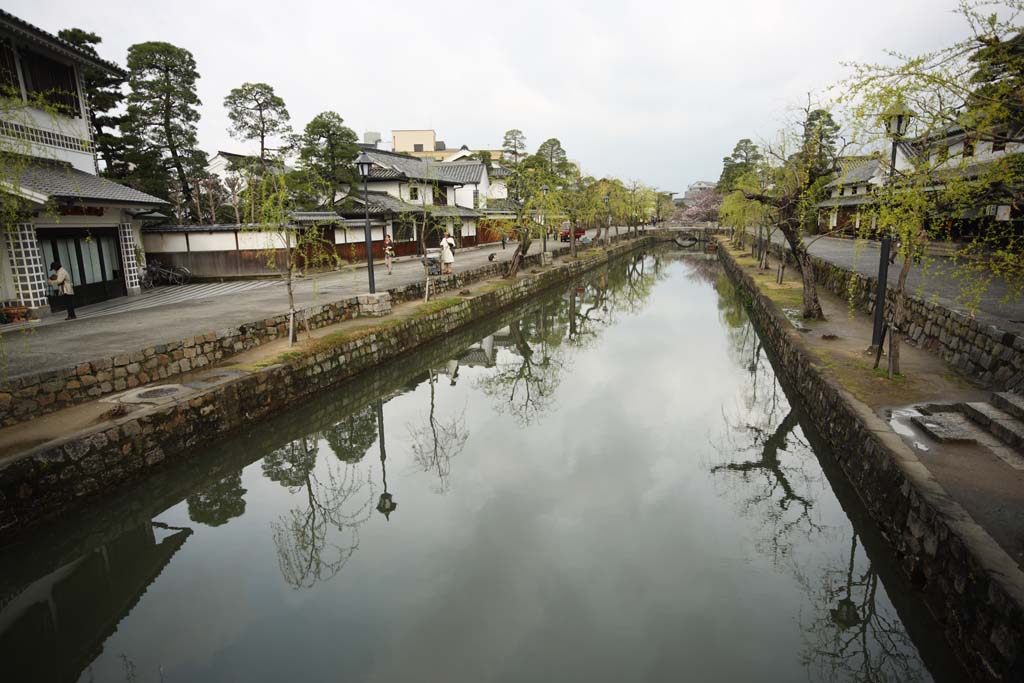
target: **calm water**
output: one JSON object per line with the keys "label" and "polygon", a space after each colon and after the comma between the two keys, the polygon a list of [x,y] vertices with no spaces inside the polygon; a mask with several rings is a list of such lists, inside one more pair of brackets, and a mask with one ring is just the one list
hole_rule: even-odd
{"label": "calm water", "polygon": [[882,545],[778,382],[740,303],[713,263],[672,251],[627,258],[567,289],[413,354],[228,441],[120,496],[37,534],[38,542],[0,551],[0,678],[6,681],[787,681],[818,680],[916,681],[961,679],[914,594],[891,567]]}

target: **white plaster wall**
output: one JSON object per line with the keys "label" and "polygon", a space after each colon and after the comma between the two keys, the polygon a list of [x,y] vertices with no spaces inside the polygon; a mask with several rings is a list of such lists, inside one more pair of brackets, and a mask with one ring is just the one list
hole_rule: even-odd
{"label": "white plaster wall", "polygon": [[508,194],[507,185],[505,179],[496,179],[489,184],[489,188],[488,197],[492,199],[508,199]]}
{"label": "white plaster wall", "polygon": [[[284,235],[279,232],[245,231],[244,230],[237,232],[238,244],[239,250],[262,250],[284,248],[285,244]],[[224,233],[231,236],[234,240],[234,233]],[[233,243],[230,249],[234,249]]]}
{"label": "white plaster wall", "polygon": [[195,252],[224,251],[234,251],[236,247],[235,240],[233,232],[215,232],[211,233],[191,232],[188,237],[190,251]]}

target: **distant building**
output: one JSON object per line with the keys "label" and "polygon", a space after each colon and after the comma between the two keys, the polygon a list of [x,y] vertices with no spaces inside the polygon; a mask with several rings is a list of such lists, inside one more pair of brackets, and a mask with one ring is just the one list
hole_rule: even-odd
{"label": "distant building", "polygon": [[[392,151],[406,154],[422,158],[428,158],[439,162],[461,160],[477,154],[482,150],[474,150],[465,145],[455,148],[449,148],[444,141],[437,140],[435,131],[431,129],[392,130]],[[500,161],[502,150],[483,150],[489,152],[493,161]],[[369,139],[363,142],[370,143]]]}
{"label": "distant building", "polygon": [[684,194],[683,199],[684,202],[690,201],[695,199],[705,192],[716,188],[717,183],[709,181],[696,181],[688,186],[688,187]]}

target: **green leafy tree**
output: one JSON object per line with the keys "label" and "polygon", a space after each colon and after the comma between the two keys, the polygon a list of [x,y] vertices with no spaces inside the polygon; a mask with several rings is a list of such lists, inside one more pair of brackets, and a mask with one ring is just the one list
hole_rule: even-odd
{"label": "green leafy tree", "polygon": [[[180,193],[187,212],[195,218],[195,198],[191,179],[205,164],[205,155],[197,149],[196,125],[200,117],[198,108],[201,103],[196,91],[196,82],[199,76],[193,56],[189,51],[165,42],[146,42],[129,46],[127,63],[130,89],[123,129],[131,148],[130,159],[136,166],[133,176],[141,186],[162,180],[169,170]],[[167,197],[167,189],[157,195]]]}
{"label": "green leafy tree", "polygon": [[235,139],[259,141],[259,159],[263,164],[267,163],[270,150],[267,146],[268,139],[277,136],[285,136],[291,132],[290,117],[283,99],[275,93],[273,87],[265,83],[246,83],[231,90],[224,100],[232,126],[228,130]]}
{"label": "green leafy tree", "polygon": [[503,160],[510,169],[516,168],[521,161],[527,156],[526,147],[526,138],[522,131],[518,129],[510,129],[504,133],[502,146],[503,156]]}
{"label": "green leafy tree", "polygon": [[493,160],[490,152],[486,150],[482,150],[474,153],[471,157],[480,161],[484,164],[489,172],[492,168]]}
{"label": "green leafy tree", "polygon": [[543,162],[542,166],[545,174],[554,182],[568,175],[570,163],[568,161],[567,155],[558,138],[550,138],[542,143],[538,148],[534,156]]}
{"label": "green leafy tree", "polygon": [[358,137],[352,129],[344,125],[344,120],[337,112],[326,111],[318,114],[306,125],[302,133],[292,141],[298,152],[301,167],[315,174],[329,189],[321,205],[328,207],[336,206],[338,195],[345,186],[352,184],[356,181],[353,162],[359,152]]}
{"label": "green leafy tree", "polygon": [[723,168],[717,188],[720,193],[726,194],[736,189],[736,182],[741,176],[750,171],[764,158],[759,149],[750,139],[745,138],[738,141],[731,155],[723,157]]}
{"label": "green leafy tree", "polygon": [[1008,283],[1011,297],[1024,293],[1024,232],[1020,228],[1024,190],[1024,156],[1012,148],[1024,142],[1024,28],[1019,21],[1024,8],[1022,0],[964,0],[956,10],[966,23],[966,38],[919,56],[898,54],[884,63],[848,63],[851,75],[840,84],[849,116],[865,146],[873,145],[888,150],[891,143],[885,124],[892,112],[911,110],[915,115],[895,177],[875,199],[875,213],[878,229],[894,237],[902,263],[893,292],[895,302],[887,321],[890,329],[889,376],[900,373],[900,344],[906,331],[905,284],[911,265],[931,240],[960,239],[955,276],[960,280],[961,302],[973,311],[995,277]]}
{"label": "green leafy tree", "polygon": [[[117,112],[124,99],[123,87],[126,81],[124,77],[93,67],[85,66],[82,73],[85,95],[89,108],[89,116],[97,151],[104,164],[105,176],[123,178],[127,173],[125,162],[124,140],[114,132],[119,129],[124,117]],[[96,34],[76,27],[58,31],[58,37],[98,57],[96,47],[103,39]]]}

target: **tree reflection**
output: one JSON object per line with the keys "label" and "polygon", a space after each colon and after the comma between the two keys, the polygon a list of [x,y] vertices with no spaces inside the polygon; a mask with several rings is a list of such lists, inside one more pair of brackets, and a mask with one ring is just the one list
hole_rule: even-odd
{"label": "tree reflection", "polygon": [[[730,489],[740,494],[742,514],[757,523],[756,547],[777,567],[793,575],[812,609],[810,617],[800,616],[803,645],[801,659],[811,680],[914,681],[925,678],[924,667],[896,610],[882,595],[881,582],[850,524],[829,527],[821,523],[814,506],[829,484],[811,446],[802,439],[795,410],[773,371],[755,328],[749,320],[739,297],[728,281],[718,281],[720,316],[725,325],[732,358],[745,376],[736,406],[722,415],[726,425],[724,440],[717,448],[723,459],[709,468],[712,473],[729,481]],[[848,553],[834,563],[819,548],[833,547],[843,528],[853,534]],[[816,548],[810,560],[793,556],[797,538],[803,540],[800,546]]]}
{"label": "tree reflection", "polygon": [[813,578],[798,570],[796,576],[815,608],[810,621],[801,620],[802,640],[801,658],[813,680],[830,681],[844,681],[848,680],[877,682],[892,681],[905,682],[925,680],[927,675],[903,624],[895,613],[879,604],[880,579],[871,562],[858,546],[858,534],[853,530],[847,562],[826,569]]}
{"label": "tree reflection", "polygon": [[[284,578],[294,588],[308,588],[337,574],[357,549],[359,542],[358,528],[369,516],[372,506],[373,490],[368,478],[363,478],[359,465],[343,460],[341,456],[353,457],[354,451],[342,449],[338,459],[325,459],[318,463],[318,440],[316,434],[300,437],[267,455],[263,463],[264,474],[285,486],[293,493],[299,493],[303,503],[281,516],[271,525],[280,568]],[[344,428],[337,425],[332,430],[340,445],[356,443],[363,437],[348,435],[344,438],[339,432]],[[366,425],[358,419],[354,424],[361,429]]]}
{"label": "tree reflection", "polygon": [[241,481],[241,471],[222,478],[198,490],[186,499],[189,517],[192,521],[214,527],[222,525],[231,519],[242,515],[245,511],[246,505],[244,497],[247,492]]}
{"label": "tree reflection", "polygon": [[437,416],[436,395],[437,375],[433,369],[428,369],[429,394],[430,398],[428,416],[425,424],[409,428],[412,444],[413,459],[423,471],[435,473],[437,480],[436,491],[441,494],[448,491],[451,461],[464,447],[469,435],[466,427],[464,411],[446,420],[442,420]]}

